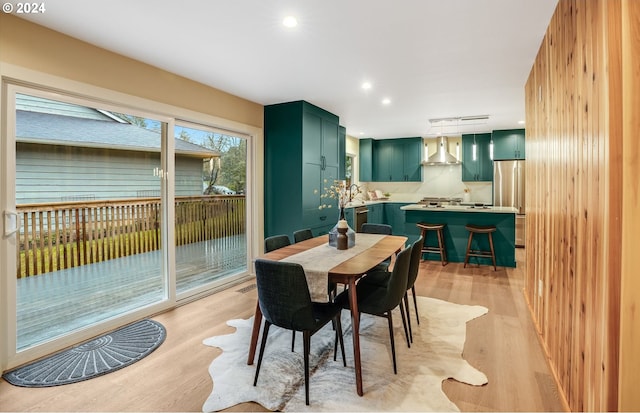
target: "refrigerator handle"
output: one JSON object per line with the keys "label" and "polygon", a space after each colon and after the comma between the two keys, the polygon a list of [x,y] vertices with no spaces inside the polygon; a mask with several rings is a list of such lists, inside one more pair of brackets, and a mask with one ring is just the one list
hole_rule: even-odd
{"label": "refrigerator handle", "polygon": [[517,202],[518,213],[522,213],[523,207],[522,203],[521,182],[522,177],[521,168],[519,164],[516,169],[516,173],[517,175],[515,180],[516,184]]}

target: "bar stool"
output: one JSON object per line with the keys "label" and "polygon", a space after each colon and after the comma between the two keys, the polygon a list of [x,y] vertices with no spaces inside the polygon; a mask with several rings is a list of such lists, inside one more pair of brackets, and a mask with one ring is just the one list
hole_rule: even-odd
{"label": "bar stool", "polygon": [[[492,260],[495,272],[497,270],[496,263],[495,254],[492,236],[492,233],[496,231],[496,227],[492,225],[488,226],[484,226],[468,224],[464,227],[469,231],[469,235],[464,264],[465,269],[468,262],[470,256],[481,257],[490,257]],[[472,250],[471,247],[472,241],[474,234],[487,234],[490,248],[490,251],[482,250]]]}
{"label": "bar stool", "polygon": [[[440,254],[441,258],[441,262],[444,267],[448,263],[446,253],[443,232],[443,230],[446,224],[434,224],[421,222],[416,224],[421,231],[421,235],[423,239],[422,254],[429,253],[433,253]],[[436,231],[437,238],[438,242],[438,246],[430,246],[426,245],[427,239],[427,231]]]}

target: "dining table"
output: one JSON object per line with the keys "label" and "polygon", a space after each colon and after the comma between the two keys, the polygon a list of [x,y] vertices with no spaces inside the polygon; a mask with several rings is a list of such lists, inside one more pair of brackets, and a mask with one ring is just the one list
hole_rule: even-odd
{"label": "dining table", "polygon": [[[257,258],[280,261],[299,262],[303,267],[308,281],[316,277],[321,277],[320,282],[325,284],[330,283],[342,284],[348,287],[352,326],[353,352],[357,394],[362,397],[363,393],[362,371],[360,353],[359,327],[360,315],[358,308],[356,282],[369,271],[388,258],[402,249],[406,245],[407,237],[402,236],[356,233],[356,245],[352,251],[339,250],[328,245],[328,235],[319,236],[278,249],[261,255]],[[253,364],[262,320],[262,313],[258,302],[256,306],[248,357],[247,364]],[[312,299],[329,300],[328,295],[314,298],[312,291]],[[313,264],[308,260],[309,254],[314,254]]]}

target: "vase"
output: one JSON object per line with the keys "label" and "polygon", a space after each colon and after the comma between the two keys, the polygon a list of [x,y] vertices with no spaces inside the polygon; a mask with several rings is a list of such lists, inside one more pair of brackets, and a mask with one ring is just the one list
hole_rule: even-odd
{"label": "vase", "polygon": [[[329,245],[337,248],[338,226],[341,220],[346,223],[345,214],[344,208],[340,208],[340,213],[338,222],[329,232]],[[346,234],[348,242],[348,248],[355,246],[355,242],[356,234],[354,230],[347,224],[347,229]]]}
{"label": "vase", "polygon": [[344,250],[348,249],[348,238],[347,236],[348,226],[345,221],[340,221],[337,228],[337,233],[338,231],[337,237],[336,248],[339,250]]}

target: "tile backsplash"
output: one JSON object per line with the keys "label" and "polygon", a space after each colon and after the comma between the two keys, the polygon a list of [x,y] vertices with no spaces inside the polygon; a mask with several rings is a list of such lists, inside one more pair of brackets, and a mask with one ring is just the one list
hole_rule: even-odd
{"label": "tile backsplash", "polygon": [[456,197],[463,198],[465,188],[469,189],[470,199],[471,202],[480,202],[488,204],[492,203],[492,182],[463,182],[461,179],[461,165],[440,165],[436,166],[423,166],[423,182],[371,182],[363,183],[363,189],[372,190],[378,189],[391,194],[390,200],[395,200],[401,202],[416,202],[426,196],[433,197]]}

